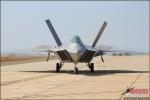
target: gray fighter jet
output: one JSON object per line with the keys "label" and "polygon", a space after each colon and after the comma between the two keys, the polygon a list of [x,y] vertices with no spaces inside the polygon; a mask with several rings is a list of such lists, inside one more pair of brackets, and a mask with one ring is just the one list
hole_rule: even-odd
{"label": "gray fighter jet", "polygon": [[49,19],[46,20],[45,21],[53,36],[58,46],[57,48],[53,49],[51,49],[47,50],[48,54],[47,62],[49,59],[49,57],[51,52],[55,53],[60,61],[59,63],[56,63],[56,72],[59,72],[61,68],[65,62],[70,62],[74,63],[74,70],[75,74],[78,74],[78,70],[77,65],[79,63],[86,63],[89,68],[91,72],[94,72],[94,63],[91,63],[92,59],[97,56],[101,56],[102,63],[103,61],[104,63],[103,55],[105,51],[96,49],[95,48],[96,45],[106,26],[107,24],[107,23],[105,20],[104,22],[94,41],[92,45],[93,46],[84,45],[84,44],[80,38],[79,36],[74,36],[71,40],[69,45],[67,46],[69,47],[63,47],[62,43],[57,34],[52,24]]}

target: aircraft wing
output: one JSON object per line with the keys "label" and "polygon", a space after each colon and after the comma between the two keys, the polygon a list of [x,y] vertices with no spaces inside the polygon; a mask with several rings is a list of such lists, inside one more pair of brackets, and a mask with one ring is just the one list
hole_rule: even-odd
{"label": "aircraft wing", "polygon": [[146,54],[146,53],[134,51],[122,50],[98,50],[95,55],[96,56],[107,54],[110,53],[108,54],[117,55],[141,55]]}
{"label": "aircraft wing", "polygon": [[48,54],[47,62],[49,59],[50,53],[52,53],[56,54],[58,58],[62,61],[66,61],[71,62],[72,60],[71,56],[69,54],[66,49],[67,48],[60,46],[62,47],[58,47],[53,49],[41,49],[33,51],[35,52],[47,52]]}
{"label": "aircraft wing", "polygon": [[119,50],[98,50],[95,54],[95,58],[97,56],[101,56],[102,63],[103,61],[104,63],[103,55],[108,53],[114,55],[120,55],[118,56],[125,55],[125,56],[132,55],[141,55],[142,53],[142,55],[146,53],[137,52],[133,51]]}
{"label": "aircraft wing", "polygon": [[34,50],[30,50],[30,52],[46,52],[49,53],[47,52],[53,53],[56,51],[53,49],[32,49]]}

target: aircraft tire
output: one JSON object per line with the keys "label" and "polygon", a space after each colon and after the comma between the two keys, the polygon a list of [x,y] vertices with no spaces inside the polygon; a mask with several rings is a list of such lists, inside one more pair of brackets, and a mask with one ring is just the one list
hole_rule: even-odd
{"label": "aircraft tire", "polygon": [[60,72],[60,64],[58,63],[56,63],[56,72]]}
{"label": "aircraft tire", "polygon": [[91,63],[90,66],[90,71],[93,72],[94,72],[94,63]]}
{"label": "aircraft tire", "polygon": [[78,74],[78,68],[74,68],[76,69],[74,70],[75,74]]}

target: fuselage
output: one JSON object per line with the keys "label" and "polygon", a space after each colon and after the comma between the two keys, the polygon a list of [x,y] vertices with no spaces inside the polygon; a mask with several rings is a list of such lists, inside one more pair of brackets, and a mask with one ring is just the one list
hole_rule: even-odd
{"label": "fuselage", "polygon": [[71,40],[69,46],[68,45],[67,50],[71,57],[74,63],[80,62],[79,61],[81,57],[84,53],[86,50],[85,46],[84,45],[79,36],[74,36]]}
{"label": "fuselage", "polygon": [[71,57],[74,63],[76,63],[80,62],[81,57],[84,55],[87,50],[87,46],[85,45],[84,45],[79,36],[74,36],[71,40],[69,45],[66,50],[67,50]]}

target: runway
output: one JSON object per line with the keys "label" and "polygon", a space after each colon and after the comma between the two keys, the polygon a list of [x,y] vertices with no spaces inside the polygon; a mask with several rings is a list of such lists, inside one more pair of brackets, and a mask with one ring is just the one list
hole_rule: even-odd
{"label": "runway", "polygon": [[134,87],[137,89],[149,89],[149,56],[104,56],[105,62],[103,63],[101,62],[101,58],[99,57],[94,58],[92,62],[94,62],[95,66],[95,72],[90,72],[88,67],[84,63],[78,64],[79,72],[77,75],[73,73],[74,65],[71,63],[65,63],[63,67],[62,68],[60,73],[56,73],[55,70],[55,64],[60,61],[56,60],[54,60],[47,62],[41,62],[21,64],[4,66],[1,66],[1,98],[4,99],[117,99],[124,98],[124,95],[120,95],[126,91],[127,87]]}

